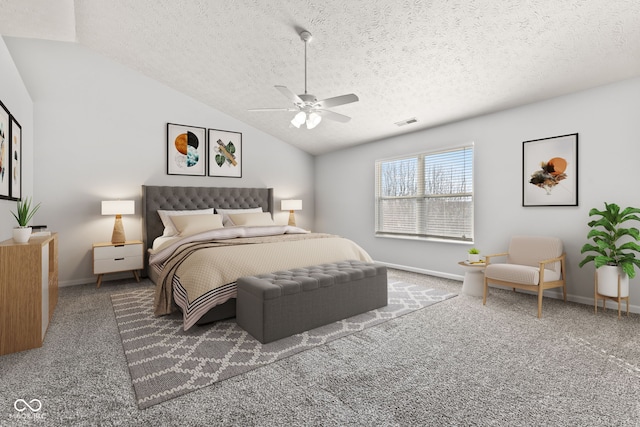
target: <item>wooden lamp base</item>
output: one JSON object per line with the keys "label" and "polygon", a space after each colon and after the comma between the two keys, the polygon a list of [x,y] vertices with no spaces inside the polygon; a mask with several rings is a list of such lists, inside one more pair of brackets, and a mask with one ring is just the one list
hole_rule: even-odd
{"label": "wooden lamp base", "polygon": [[290,210],[289,218],[288,223],[289,226],[296,226],[294,210]]}
{"label": "wooden lamp base", "polygon": [[112,244],[124,244],[126,240],[124,229],[122,221],[122,216],[119,214],[117,214],[115,220],[111,241]]}

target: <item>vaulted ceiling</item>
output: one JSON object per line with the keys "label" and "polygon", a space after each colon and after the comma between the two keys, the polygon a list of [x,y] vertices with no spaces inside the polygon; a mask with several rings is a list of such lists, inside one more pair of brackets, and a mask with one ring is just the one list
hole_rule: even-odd
{"label": "vaulted ceiling", "polygon": [[[517,106],[640,75],[640,1],[636,0],[396,0],[181,0],[0,0],[0,35],[77,42],[211,106],[250,125],[315,155],[325,152]],[[249,112],[251,108],[293,106],[273,85],[285,85],[299,95],[304,93],[305,74],[304,45],[298,34],[304,28],[314,35],[307,47],[307,91],[321,99],[354,92],[360,101],[331,109],[353,119],[346,124],[325,119],[313,130],[291,127],[292,112]],[[414,117],[417,122],[399,127],[395,124]]]}

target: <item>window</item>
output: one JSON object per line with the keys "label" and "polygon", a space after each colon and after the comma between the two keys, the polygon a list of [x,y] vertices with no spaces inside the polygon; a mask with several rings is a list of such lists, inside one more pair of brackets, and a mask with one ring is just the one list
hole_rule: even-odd
{"label": "window", "polygon": [[444,151],[425,153],[404,157],[376,161],[376,228],[376,236],[433,238],[462,241],[473,241],[473,144],[464,146]]}

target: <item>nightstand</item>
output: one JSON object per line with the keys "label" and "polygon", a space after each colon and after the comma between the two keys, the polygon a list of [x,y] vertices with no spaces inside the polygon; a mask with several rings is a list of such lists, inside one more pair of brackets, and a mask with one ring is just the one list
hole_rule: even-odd
{"label": "nightstand", "polygon": [[97,288],[101,285],[103,274],[125,271],[131,271],[138,282],[139,282],[138,270],[143,268],[143,241],[131,240],[133,241],[127,241],[123,244],[114,244],[110,242],[93,244],[93,272],[98,275],[97,282]]}

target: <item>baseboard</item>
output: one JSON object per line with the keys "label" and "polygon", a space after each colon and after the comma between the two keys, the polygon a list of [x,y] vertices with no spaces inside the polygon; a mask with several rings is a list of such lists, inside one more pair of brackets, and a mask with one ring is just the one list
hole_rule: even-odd
{"label": "baseboard", "polygon": [[[71,280],[59,281],[58,286],[61,287],[66,287],[82,285],[91,284],[97,284],[97,276],[90,276],[92,277]],[[110,273],[104,275],[102,283],[109,281],[122,279],[129,278],[134,278],[131,272],[127,271],[127,272]]]}
{"label": "baseboard", "polygon": [[[431,270],[417,268],[401,265],[383,262],[375,261],[376,263],[395,269],[450,279],[463,282],[464,278],[463,275],[452,274]],[[588,297],[567,294],[567,300],[573,302],[594,307],[594,300]],[[549,290],[544,292],[544,297],[558,299],[562,299],[562,292],[555,290]],[[606,304],[606,309],[618,310],[617,303],[607,299]],[[640,313],[640,306],[629,304],[629,311],[632,313]],[[512,288],[494,285],[489,286],[501,289],[510,289]],[[534,295],[537,295],[533,292],[522,290],[518,290],[518,292],[527,293]],[[622,302],[622,311],[626,313],[626,303]],[[599,307],[601,310],[601,305]]]}
{"label": "baseboard", "polygon": [[91,277],[93,278],[75,279],[73,280],[59,281],[58,286],[61,287],[69,287],[74,286],[83,285],[91,283],[96,283],[96,281],[95,277]]}
{"label": "baseboard", "polygon": [[401,270],[422,274],[445,278],[454,280],[462,282],[464,280],[464,276],[462,275],[451,274],[437,271],[417,268],[401,265],[383,262],[375,261],[378,264],[386,266],[386,267]]}

